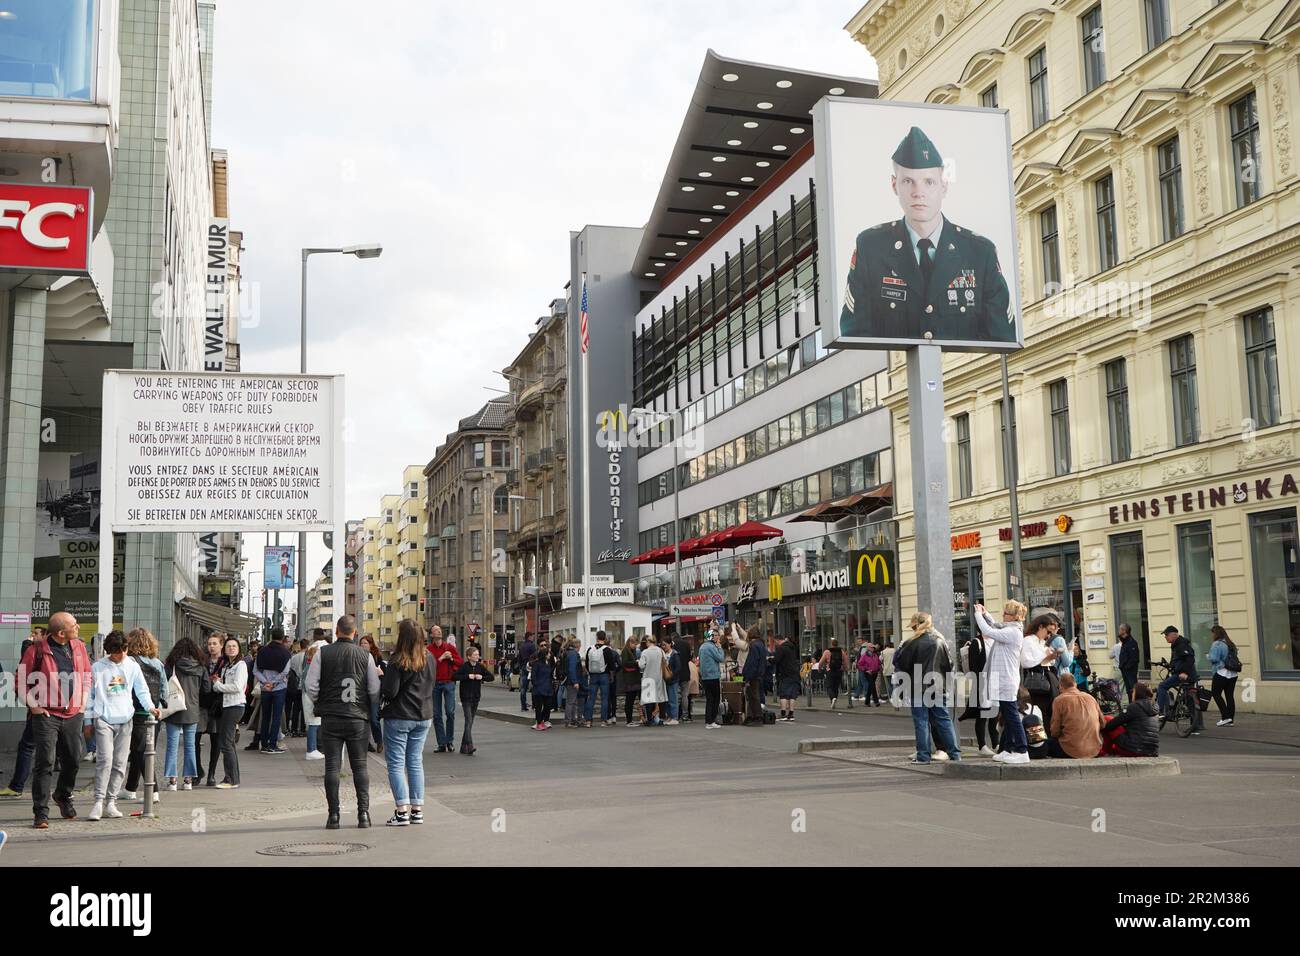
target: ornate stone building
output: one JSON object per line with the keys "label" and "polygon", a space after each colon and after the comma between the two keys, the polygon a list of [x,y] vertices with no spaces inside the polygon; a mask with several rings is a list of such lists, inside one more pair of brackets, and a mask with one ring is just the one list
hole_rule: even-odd
{"label": "ornate stone building", "polygon": [[[1160,632],[1173,623],[1193,640],[1206,675],[1210,627],[1218,622],[1236,639],[1245,668],[1237,693],[1244,710],[1300,713],[1300,542],[1297,535],[1300,419],[1300,174],[1290,130],[1300,101],[1298,0],[1037,0],[872,0],[846,26],[879,64],[880,98],[1007,109],[1011,120],[1025,349],[1009,357],[1024,543],[1024,586],[1031,606],[1056,608],[1096,662],[1105,662],[1119,623],[1129,623],[1142,648],[1143,668],[1169,654]],[[1009,502],[1002,462],[1001,387],[997,357],[961,355],[945,362],[958,630],[969,626],[966,611],[976,599],[995,604],[1009,594]],[[902,613],[915,601],[907,405],[901,352],[893,354],[890,405],[894,414]]]}

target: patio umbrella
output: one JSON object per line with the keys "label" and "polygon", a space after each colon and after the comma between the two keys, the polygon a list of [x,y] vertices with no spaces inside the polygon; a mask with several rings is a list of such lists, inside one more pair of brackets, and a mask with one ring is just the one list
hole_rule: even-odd
{"label": "patio umbrella", "polygon": [[780,529],[755,521],[748,521],[740,525],[730,528],[718,533],[715,542],[718,547],[733,548],[782,537],[783,533]]}

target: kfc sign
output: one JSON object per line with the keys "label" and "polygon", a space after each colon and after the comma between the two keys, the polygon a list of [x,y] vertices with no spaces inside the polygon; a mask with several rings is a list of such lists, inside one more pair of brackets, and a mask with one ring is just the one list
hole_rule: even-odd
{"label": "kfc sign", "polygon": [[90,267],[91,225],[93,209],[93,192],[89,187],[0,184],[0,271],[87,275]]}

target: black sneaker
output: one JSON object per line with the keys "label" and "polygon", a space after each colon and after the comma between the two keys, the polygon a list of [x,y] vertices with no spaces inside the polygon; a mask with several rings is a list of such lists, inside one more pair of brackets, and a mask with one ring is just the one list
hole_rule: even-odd
{"label": "black sneaker", "polygon": [[424,822],[422,808],[417,808],[413,807],[410,811],[409,816],[410,823],[414,825],[422,825]]}
{"label": "black sneaker", "polygon": [[34,817],[33,829],[44,830],[49,829],[49,822],[47,817],[43,816]]}
{"label": "black sneaker", "polygon": [[54,797],[54,802],[58,805],[61,815],[64,819],[75,819],[77,815],[75,807],[70,797],[61,800]]}
{"label": "black sneaker", "polygon": [[440,745],[436,748],[435,753],[447,753],[449,748],[443,745]]}
{"label": "black sneaker", "polygon": [[389,827],[404,827],[410,825],[411,821],[407,811],[395,811],[391,817],[387,820],[385,825]]}
{"label": "black sneaker", "polygon": [[262,749],[260,742],[254,741],[245,747],[245,751],[252,751]]}
{"label": "black sneaker", "polygon": [[272,755],[281,755],[287,753],[285,749],[277,747],[272,748],[266,748],[261,751],[262,753]]}

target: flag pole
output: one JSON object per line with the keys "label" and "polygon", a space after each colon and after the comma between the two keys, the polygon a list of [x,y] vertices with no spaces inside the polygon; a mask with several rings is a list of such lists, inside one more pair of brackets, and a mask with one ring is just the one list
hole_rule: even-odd
{"label": "flag pole", "polygon": [[592,430],[589,412],[589,343],[587,299],[587,277],[584,271],[581,281],[580,347],[581,351],[581,397],[582,489],[583,567],[584,612],[580,639],[583,650],[591,643],[590,632],[590,607],[591,540],[590,443]]}

